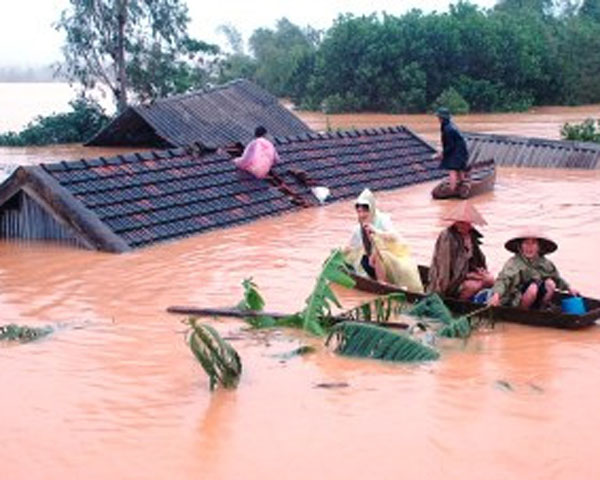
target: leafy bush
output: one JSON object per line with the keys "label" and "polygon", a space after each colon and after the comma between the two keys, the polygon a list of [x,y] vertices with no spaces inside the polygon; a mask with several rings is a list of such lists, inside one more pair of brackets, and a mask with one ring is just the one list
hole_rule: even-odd
{"label": "leafy bush", "polygon": [[434,110],[442,106],[448,108],[452,114],[465,114],[469,112],[470,107],[466,100],[453,88],[449,87],[440,94],[435,101],[432,106]]}
{"label": "leafy bush", "polygon": [[596,121],[590,118],[589,118],[580,124],[575,124],[565,123],[561,129],[561,137],[566,140],[594,142],[600,143],[600,119]]}
{"label": "leafy bush", "polygon": [[333,113],[356,112],[363,110],[365,101],[357,97],[350,92],[346,94],[342,94],[336,93],[325,98],[322,103],[322,109],[324,113]]}
{"label": "leafy bush", "polygon": [[78,143],[86,141],[104,126],[108,122],[109,118],[95,101],[84,97],[80,97],[68,103],[73,111],[43,117],[39,116],[27,125],[25,129],[18,133],[11,131],[0,135],[0,145],[7,146],[23,146],[74,143]]}

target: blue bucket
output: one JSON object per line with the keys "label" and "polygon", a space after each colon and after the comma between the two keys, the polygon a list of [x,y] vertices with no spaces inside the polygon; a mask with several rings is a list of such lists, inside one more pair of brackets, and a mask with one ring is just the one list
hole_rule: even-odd
{"label": "blue bucket", "polygon": [[563,313],[581,315],[586,313],[586,309],[584,301],[582,297],[576,296],[568,297],[562,300],[562,305],[561,303]]}

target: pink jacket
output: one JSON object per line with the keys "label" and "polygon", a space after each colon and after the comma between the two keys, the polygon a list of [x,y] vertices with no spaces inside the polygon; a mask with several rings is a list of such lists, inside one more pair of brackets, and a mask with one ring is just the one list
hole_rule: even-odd
{"label": "pink jacket", "polygon": [[252,174],[258,178],[264,178],[269,172],[273,165],[279,161],[279,156],[273,144],[268,140],[262,137],[259,137],[250,142],[246,147],[242,156],[234,159],[236,166]]}

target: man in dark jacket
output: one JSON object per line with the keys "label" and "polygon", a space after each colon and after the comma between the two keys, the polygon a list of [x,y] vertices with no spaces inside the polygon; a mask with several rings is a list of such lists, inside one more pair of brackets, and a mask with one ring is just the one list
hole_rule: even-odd
{"label": "man in dark jacket", "polygon": [[457,192],[458,185],[465,180],[465,172],[467,168],[468,154],[466,143],[464,138],[456,126],[451,120],[451,114],[447,108],[441,107],[436,111],[436,115],[440,121],[441,131],[442,152],[437,154],[436,158],[442,161],[440,167],[449,171],[449,187],[452,192]]}

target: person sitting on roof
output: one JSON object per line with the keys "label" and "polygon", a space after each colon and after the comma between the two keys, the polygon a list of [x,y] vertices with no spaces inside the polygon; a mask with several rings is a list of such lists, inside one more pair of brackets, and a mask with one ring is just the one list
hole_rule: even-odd
{"label": "person sitting on roof", "polygon": [[246,147],[241,157],[234,158],[234,162],[237,167],[248,172],[261,179],[266,177],[274,165],[279,162],[279,156],[274,146],[265,136],[267,132],[266,128],[262,126],[258,126],[255,130],[255,139],[250,142]]}
{"label": "person sitting on roof", "polygon": [[493,294],[487,303],[494,306],[499,305],[518,307],[529,309],[545,308],[549,305],[557,288],[568,291],[571,295],[575,296],[579,293],[574,289],[562,278],[553,262],[544,256],[557,250],[557,244],[535,229],[529,227],[505,243],[505,248],[514,254],[505,264],[494,284]]}
{"label": "person sitting on roof", "polygon": [[437,160],[441,160],[440,167],[449,171],[449,187],[452,192],[457,193],[460,183],[466,180],[465,171],[467,170],[468,152],[466,142],[460,131],[452,121],[450,112],[447,108],[441,107],[436,111],[436,115],[440,123],[441,133],[442,152],[438,153],[434,158]]}
{"label": "person sitting on roof", "polygon": [[467,201],[461,201],[458,206],[441,218],[452,222],[450,226],[443,230],[439,235],[437,239],[429,271],[428,293],[436,292],[442,296],[453,297],[465,300],[471,299],[481,290],[492,286],[494,281],[493,277],[487,269],[485,257],[480,247],[482,235],[473,225],[485,225],[486,222],[480,213]]}
{"label": "person sitting on roof", "polygon": [[357,273],[378,281],[397,285],[413,292],[424,292],[416,264],[411,257],[409,248],[402,240],[394,228],[389,215],[383,213],[376,209],[374,194],[366,188],[355,201],[358,223],[351,237],[349,245],[343,249],[348,264],[352,266]]}

